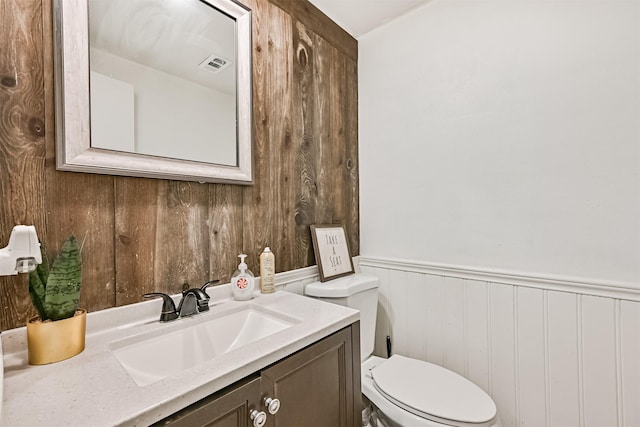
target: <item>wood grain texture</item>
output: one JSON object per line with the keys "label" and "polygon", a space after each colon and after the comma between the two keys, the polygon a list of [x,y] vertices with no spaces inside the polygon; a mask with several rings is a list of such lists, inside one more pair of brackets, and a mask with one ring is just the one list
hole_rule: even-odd
{"label": "wood grain texture", "polygon": [[210,276],[209,267],[209,226],[208,222],[209,214],[209,196],[208,185],[204,184],[175,181],[167,181],[161,180],[159,186],[157,204],[157,228],[155,246],[155,256],[154,265],[156,290],[171,294],[194,287],[198,287],[208,280]]}
{"label": "wood grain texture", "polygon": [[269,42],[272,30],[277,31],[271,24],[269,16],[272,5],[264,1],[257,1],[253,11],[254,75],[254,140],[253,144],[254,166],[254,185],[244,191],[244,205],[243,216],[247,219],[243,231],[243,247],[242,252],[248,255],[246,261],[250,270],[255,273],[258,266],[258,257],[263,248],[269,244],[270,239],[269,184],[271,172],[271,156],[268,138],[269,127],[275,126],[269,122],[270,107],[278,100],[269,99],[269,74],[274,71],[268,69],[269,53]]}
{"label": "wood grain texture", "polygon": [[137,178],[115,177],[115,264],[117,288],[116,293],[116,305],[123,305],[141,301],[144,293],[156,291],[155,264],[155,253],[157,224],[158,194],[159,180]]}
{"label": "wood grain texture", "polygon": [[[5,244],[15,224],[35,224],[40,238],[53,257],[66,237],[73,232],[84,245],[82,305],[90,311],[141,301],[144,293],[152,291],[175,293],[213,278],[226,283],[238,264],[237,254],[247,252],[249,267],[258,275],[258,254],[269,245],[276,255],[276,272],[280,272],[315,264],[309,224],[345,222],[353,256],[359,255],[357,156],[357,42],[305,0],[242,0],[253,12],[253,112],[255,185],[248,187],[223,184],[207,184],[66,172],[55,170],[55,133],[52,4],[49,0],[0,1],[0,195],[11,202],[0,205],[0,245]],[[4,291],[1,295],[0,329],[22,326],[33,311],[28,297],[26,276],[0,278]]]}
{"label": "wood grain texture", "polygon": [[286,11],[293,16],[313,33],[317,34],[338,49],[347,57],[357,62],[358,54],[358,50],[357,41],[312,4],[304,0],[271,0],[271,2]]}
{"label": "wood grain texture", "polygon": [[330,92],[330,85],[334,83],[331,78],[331,64],[334,59],[333,50],[322,38],[314,34],[312,38],[313,47],[312,52],[313,56],[312,65],[312,96],[310,100],[313,104],[310,118],[312,142],[311,147],[315,148],[308,156],[312,163],[311,165],[315,171],[313,186],[315,201],[313,211],[315,215],[314,222],[323,224],[332,222],[332,205],[331,201],[334,197],[338,198],[342,191],[342,187],[332,185],[334,151],[341,146],[332,142],[332,130]]}
{"label": "wood grain texture", "polygon": [[291,17],[279,8],[270,6],[269,20],[278,32],[271,31],[272,36],[277,33],[277,37],[270,37],[268,43],[267,84],[272,102],[268,109],[268,136],[272,153],[277,154],[276,167],[272,172],[270,179],[271,199],[271,209],[280,213],[272,218],[270,247],[276,255],[276,271],[283,271],[293,266],[297,249],[295,245],[295,222],[294,217],[295,207],[296,183],[294,171],[297,153],[296,146],[292,137],[292,109],[295,104],[292,95],[293,67],[293,41]]}
{"label": "wood grain texture", "polygon": [[243,196],[242,187],[234,185],[217,185],[209,187],[209,247],[209,276],[206,280],[218,280],[222,283],[228,283],[234,270],[233,266],[239,262],[237,255],[242,252],[243,218]]}
{"label": "wood grain texture", "polygon": [[[7,243],[14,224],[34,225],[44,233],[45,218],[43,194],[32,189],[44,187],[45,139],[44,83],[44,70],[42,36],[43,32],[42,7],[39,0],[0,3],[0,194],[2,201],[0,212],[0,240],[2,247]],[[5,329],[25,322],[27,318],[34,314],[28,295],[28,281],[24,275],[0,278],[0,308],[0,328]]]}
{"label": "wood grain texture", "polygon": [[360,254],[359,182],[358,149],[358,78],[357,60],[345,58],[344,82],[345,88],[341,98],[344,104],[343,109],[345,139],[344,143],[345,159],[342,169],[345,176],[344,186],[346,195],[345,217],[344,221],[350,241],[350,248],[353,255]]}
{"label": "wood grain texture", "polygon": [[82,270],[82,285],[80,305],[89,312],[115,306],[114,223],[113,177],[96,175],[59,172],[52,168],[46,168],[46,184],[45,201],[47,212],[47,225],[46,238],[41,240],[49,255],[49,259],[53,260],[65,239],[72,234],[76,236],[81,247],[83,265]]}
{"label": "wood grain texture", "polygon": [[297,154],[295,164],[296,181],[295,224],[295,239],[296,255],[294,261],[294,268],[299,268],[312,263],[312,244],[309,226],[316,223],[315,213],[317,190],[316,171],[314,159],[318,150],[313,133],[313,122],[315,103],[314,82],[314,53],[313,34],[309,34],[302,23],[295,22],[293,32],[293,46],[295,51],[293,65],[294,74],[293,91],[293,98],[297,100],[292,112],[293,136]]}

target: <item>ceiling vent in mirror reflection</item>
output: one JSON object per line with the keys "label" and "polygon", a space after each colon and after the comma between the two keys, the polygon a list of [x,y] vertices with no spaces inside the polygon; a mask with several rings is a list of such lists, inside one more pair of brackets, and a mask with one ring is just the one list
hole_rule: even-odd
{"label": "ceiling vent in mirror reflection", "polygon": [[207,70],[214,73],[218,73],[226,68],[231,65],[231,61],[220,56],[216,54],[212,54],[199,64],[199,67]]}

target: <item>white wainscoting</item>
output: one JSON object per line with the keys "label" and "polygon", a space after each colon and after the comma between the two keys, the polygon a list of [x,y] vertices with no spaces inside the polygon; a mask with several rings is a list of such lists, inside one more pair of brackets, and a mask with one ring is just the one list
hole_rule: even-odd
{"label": "white wainscoting", "polygon": [[376,354],[386,355],[385,336],[392,336],[393,352],[439,364],[465,376],[486,390],[496,401],[504,426],[563,427],[640,427],[640,290],[614,284],[582,283],[577,281],[492,272],[450,267],[445,268],[421,263],[360,257],[359,270],[381,278],[376,345]]}

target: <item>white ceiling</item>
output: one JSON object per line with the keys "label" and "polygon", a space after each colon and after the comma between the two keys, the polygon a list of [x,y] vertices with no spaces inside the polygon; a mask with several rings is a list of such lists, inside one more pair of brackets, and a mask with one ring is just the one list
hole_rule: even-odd
{"label": "white ceiling", "polygon": [[[89,0],[89,27],[91,48],[118,56],[126,60],[188,80],[221,92],[231,94],[235,94],[235,21],[231,18],[205,3],[198,1],[150,0]],[[200,65],[209,61],[211,56],[222,58],[227,61],[228,67],[218,72]],[[92,69],[97,70],[98,58],[92,55]]]}
{"label": "white ceiling", "polygon": [[374,29],[379,27],[392,20],[408,12],[429,2],[431,0],[308,0],[344,29],[352,35],[356,39]]}

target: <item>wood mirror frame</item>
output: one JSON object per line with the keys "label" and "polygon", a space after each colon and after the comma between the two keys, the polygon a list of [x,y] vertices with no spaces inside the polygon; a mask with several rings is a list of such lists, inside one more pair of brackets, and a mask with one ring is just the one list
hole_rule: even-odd
{"label": "wood mirror frame", "polygon": [[54,49],[56,116],[56,161],[58,170],[203,182],[221,182],[252,185],[252,82],[251,39],[251,11],[233,0],[202,0],[236,20],[237,77],[237,166],[231,166],[94,148],[90,144],[89,40],[87,0],[54,0]]}

